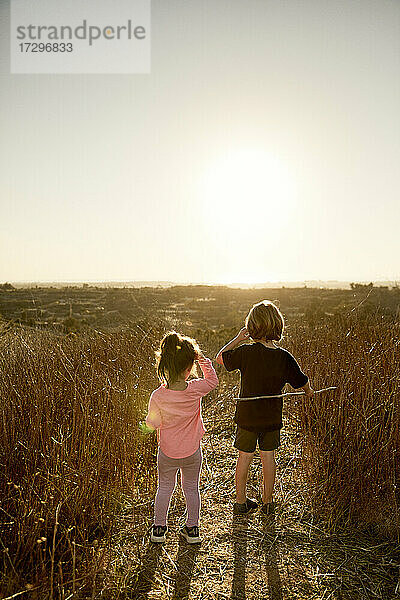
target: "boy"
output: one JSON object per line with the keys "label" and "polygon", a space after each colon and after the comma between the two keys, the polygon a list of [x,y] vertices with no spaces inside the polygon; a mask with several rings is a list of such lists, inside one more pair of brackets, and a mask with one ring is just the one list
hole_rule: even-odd
{"label": "boy", "polygon": [[[281,340],[284,327],[283,317],[279,310],[272,302],[264,300],[254,305],[247,316],[244,328],[218,352],[215,360],[229,371],[239,369],[241,374],[240,398],[250,398],[260,396],[281,395],[286,382],[296,389],[303,389],[307,397],[313,397],[313,392],[307,376],[303,373],[294,357],[286,350],[277,346],[275,342]],[[258,442],[263,472],[262,510],[266,515],[274,512],[272,497],[276,471],[274,451],[280,444],[280,430],[282,426],[282,398],[239,400],[236,407],[235,420],[237,427],[234,445],[239,452],[236,468],[236,502],[234,506],[234,514],[245,514],[257,508],[257,502],[246,497],[246,486],[249,468]],[[249,337],[253,342],[248,345]]]}

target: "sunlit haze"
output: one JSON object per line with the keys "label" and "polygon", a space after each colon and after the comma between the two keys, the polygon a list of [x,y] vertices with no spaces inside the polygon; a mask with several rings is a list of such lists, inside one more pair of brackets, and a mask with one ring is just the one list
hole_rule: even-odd
{"label": "sunlit haze", "polygon": [[1,1],[0,200],[0,281],[116,281],[239,282],[400,279],[400,199],[400,3],[392,0],[330,0],[276,1],[188,0],[184,2],[152,0],[152,67],[150,75],[9,75],[9,4]]}

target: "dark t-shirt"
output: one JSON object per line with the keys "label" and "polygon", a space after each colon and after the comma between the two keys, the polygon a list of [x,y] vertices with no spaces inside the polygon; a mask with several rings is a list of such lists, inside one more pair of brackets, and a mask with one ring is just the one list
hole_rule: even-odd
{"label": "dark t-shirt", "polygon": [[[286,350],[282,348],[273,349],[265,347],[261,342],[245,344],[234,349],[223,352],[222,357],[225,368],[229,371],[239,369],[241,373],[241,384],[239,397],[246,398],[256,396],[278,395],[282,393],[284,385],[288,383],[294,388],[304,387],[309,378],[303,373],[294,357]],[[272,399],[265,399],[238,401],[235,414],[235,421],[241,428],[251,431],[272,431],[282,428],[282,412],[283,402],[281,397]]]}

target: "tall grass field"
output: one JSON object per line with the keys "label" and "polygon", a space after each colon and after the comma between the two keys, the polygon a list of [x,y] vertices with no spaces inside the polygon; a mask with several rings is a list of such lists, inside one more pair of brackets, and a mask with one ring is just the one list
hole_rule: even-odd
{"label": "tall grass field", "polygon": [[[118,515],[128,497],[132,505],[153,496],[156,482],[156,438],[145,438],[138,433],[138,423],[145,415],[149,394],[158,385],[154,368],[154,351],[162,334],[171,326],[167,322],[156,326],[142,323],[111,332],[89,331],[68,335],[17,326],[3,326],[0,332],[0,390],[1,412],[0,447],[0,550],[2,578],[1,591],[3,598],[24,590],[30,598],[71,598],[90,588],[105,560],[102,549],[111,535]],[[376,313],[359,320],[356,314],[322,319],[312,323],[298,317],[288,324],[283,345],[297,357],[315,389],[336,385],[336,392],[317,395],[312,400],[296,397],[287,402],[286,421],[300,454],[302,484],[306,490],[308,508],[327,533],[349,528],[399,540],[400,433],[399,390],[400,385],[399,326],[395,319]],[[192,330],[183,324],[182,331],[196,336],[209,357],[229,338],[230,330]],[[218,366],[221,394],[232,394],[236,375],[225,374]],[[132,509],[132,528],[136,522]]]}

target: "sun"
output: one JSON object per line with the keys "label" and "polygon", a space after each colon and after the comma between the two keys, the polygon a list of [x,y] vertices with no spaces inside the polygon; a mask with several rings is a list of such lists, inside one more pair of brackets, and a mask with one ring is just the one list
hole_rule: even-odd
{"label": "sun", "polygon": [[227,153],[212,165],[205,174],[202,189],[202,204],[209,217],[213,215],[223,228],[235,235],[242,235],[246,238],[251,235],[273,234],[279,227],[278,223],[282,223],[286,218],[294,199],[294,186],[293,179],[289,170],[283,161],[271,153],[257,149],[241,149]]}
{"label": "sun", "polygon": [[213,280],[223,283],[238,283],[255,284],[270,281],[282,281],[287,268],[292,264],[293,258],[288,249],[287,239],[296,215],[296,205],[297,183],[289,165],[276,154],[259,148],[242,148],[227,152],[212,162],[204,173],[199,190],[197,206],[202,214],[202,220],[193,231],[195,236],[201,234],[201,252],[203,257],[208,257],[210,270],[213,274]]}

